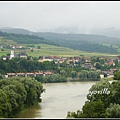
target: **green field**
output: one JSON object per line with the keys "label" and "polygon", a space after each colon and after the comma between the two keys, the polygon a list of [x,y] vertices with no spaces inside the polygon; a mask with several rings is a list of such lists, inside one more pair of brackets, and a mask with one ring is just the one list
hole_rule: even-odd
{"label": "green field", "polygon": [[[25,46],[28,48],[26,50],[14,49],[15,54],[19,53],[21,51],[26,51],[27,55],[30,56],[36,57],[43,56],[48,56],[53,55],[53,56],[55,55],[63,57],[76,56],[84,55],[85,56],[117,56],[117,54],[106,54],[102,53],[86,52],[78,50],[74,50],[69,48],[61,47],[51,45],[43,44],[34,44],[34,47],[27,47],[28,45],[29,44],[24,44],[21,46]],[[4,49],[4,51],[1,51],[0,49],[0,56],[8,54],[10,54],[11,49]],[[37,46],[40,46],[41,48],[42,49],[38,49]],[[31,52],[31,49],[33,49],[33,52]],[[8,41],[11,42],[13,41]]]}
{"label": "green field", "polygon": [[[37,57],[40,56],[44,56],[55,55],[63,57],[76,56],[82,55],[87,56],[118,56],[115,54],[107,54],[101,53],[87,52],[78,50],[74,50],[69,48],[61,47],[51,45],[41,44],[35,44],[34,46],[36,47],[32,50],[34,51],[32,53],[28,48],[27,53],[30,57],[31,56]],[[39,51],[37,48],[38,45],[42,47],[41,48]]]}

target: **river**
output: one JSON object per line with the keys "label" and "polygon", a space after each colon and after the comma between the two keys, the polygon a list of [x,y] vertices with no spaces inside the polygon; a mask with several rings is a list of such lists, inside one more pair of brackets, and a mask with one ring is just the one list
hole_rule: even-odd
{"label": "river", "polygon": [[97,82],[98,81],[92,81],[88,82],[74,82],[56,83],[44,83],[43,86],[46,90],[45,92],[41,94],[42,102],[35,105],[19,113],[16,117],[17,118],[51,118],[66,118],[68,110],[69,111],[75,111],[75,113],[78,109],[81,110],[82,108],[82,107],[87,99],[86,96],[88,93],[90,88],[93,84]]}

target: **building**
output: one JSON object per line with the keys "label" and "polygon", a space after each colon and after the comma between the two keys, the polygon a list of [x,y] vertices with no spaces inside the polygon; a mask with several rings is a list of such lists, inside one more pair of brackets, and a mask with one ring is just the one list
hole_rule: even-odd
{"label": "building", "polygon": [[20,58],[27,58],[27,55],[25,51],[19,53]]}
{"label": "building", "polygon": [[104,78],[104,74],[100,74],[100,78]]}
{"label": "building", "polygon": [[50,61],[48,62],[54,61],[56,63],[61,63],[65,61],[60,57],[58,56],[54,56],[50,55],[52,56],[43,56],[38,60],[39,62]]}
{"label": "building", "polygon": [[14,58],[15,57],[14,54],[14,50],[11,50],[10,59]]}

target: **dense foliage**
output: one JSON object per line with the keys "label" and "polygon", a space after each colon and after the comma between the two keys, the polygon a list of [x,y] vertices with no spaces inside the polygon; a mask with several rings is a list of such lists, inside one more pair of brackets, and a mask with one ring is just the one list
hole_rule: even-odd
{"label": "dense foliage", "polygon": [[3,74],[9,73],[12,72],[16,72],[14,73],[21,72],[30,72],[42,70],[55,70],[56,68],[56,64],[55,66],[54,62],[50,62],[46,61],[44,62],[40,62],[32,60],[28,60],[23,58],[14,58],[6,61],[1,59],[0,60],[0,73]]}
{"label": "dense foliage", "polygon": [[41,76],[36,76],[35,79],[42,83],[51,83],[62,82],[66,82],[67,80],[67,78],[66,77],[59,74],[52,74],[54,75]]}
{"label": "dense foliage", "polygon": [[72,33],[66,34],[59,33],[45,32],[39,32],[37,33],[33,33],[34,35],[41,36],[49,40],[55,41],[59,41],[59,42],[64,40],[65,41],[69,40],[78,41],[85,41],[93,43],[109,44],[114,45],[120,45],[119,40],[119,38],[111,37],[103,35],[89,34],[70,34]]}
{"label": "dense foliage", "polygon": [[119,71],[115,71],[114,74],[114,80],[120,80],[120,69]]}
{"label": "dense foliage", "polygon": [[4,40],[12,40],[18,43],[19,44],[36,44],[40,43],[54,45],[56,44],[49,42],[51,41],[46,40],[42,37],[40,37],[33,35],[29,35],[19,34],[9,33],[5,33],[0,31],[0,36],[4,37]]}
{"label": "dense foliage", "polygon": [[92,71],[83,70],[81,71],[79,76],[80,80],[84,81],[87,80],[100,80],[100,72],[94,71],[90,70]]}
{"label": "dense foliage", "polygon": [[38,83],[34,78],[25,78],[15,77],[13,78],[12,78],[0,80],[0,118],[5,118],[14,117],[14,115],[21,111],[24,108],[28,106],[34,105],[37,102],[41,101],[41,92],[42,94],[44,90],[42,85],[39,81]]}
{"label": "dense foliage", "polygon": [[68,40],[70,41],[63,41],[60,43],[57,44],[64,47],[66,47],[71,48],[77,50],[87,51],[91,52],[95,52],[110,53],[118,53],[118,51],[112,47],[111,47],[97,43],[92,43],[85,41],[74,41],[70,40],[72,41]]}
{"label": "dense foliage", "polygon": [[[119,40],[120,39],[106,36],[99,35],[87,34],[64,34],[52,33],[48,32],[50,33],[38,32],[40,33],[34,33],[34,35],[41,36],[50,41],[55,43],[60,46],[66,47],[74,49],[92,52],[96,52],[109,53],[118,53],[118,52],[115,48],[114,49],[112,45],[118,45],[116,46],[120,45]],[[107,46],[103,44],[112,44],[109,46]]]}

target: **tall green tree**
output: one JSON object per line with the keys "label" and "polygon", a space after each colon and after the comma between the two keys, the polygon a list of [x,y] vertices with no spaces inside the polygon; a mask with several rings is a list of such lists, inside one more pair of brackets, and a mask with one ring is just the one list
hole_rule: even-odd
{"label": "tall green tree", "polygon": [[109,118],[120,118],[120,105],[118,104],[114,104],[116,103],[112,104],[111,102],[110,107],[107,108],[106,113],[106,117]]}
{"label": "tall green tree", "polygon": [[72,71],[71,74],[71,75],[73,79],[78,77],[78,75],[76,71]]}

